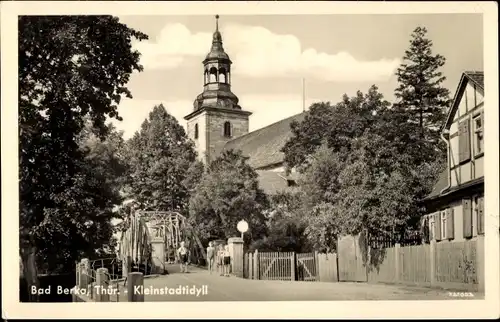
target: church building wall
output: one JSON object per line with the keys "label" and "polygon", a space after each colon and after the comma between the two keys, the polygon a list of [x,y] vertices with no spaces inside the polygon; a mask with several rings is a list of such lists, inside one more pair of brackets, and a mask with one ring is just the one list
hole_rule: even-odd
{"label": "church building wall", "polygon": [[[189,138],[193,141],[195,145],[195,149],[197,153],[199,158],[201,159],[205,158],[205,156],[207,149],[207,133],[206,129],[207,119],[207,115],[204,113],[202,113],[189,120],[187,123],[187,134]],[[195,132],[196,124],[198,127],[198,138],[195,137]]]}
{"label": "church building wall", "polygon": [[[208,158],[209,162],[217,157],[223,149],[225,144],[230,140],[248,133],[249,129],[248,115],[244,115],[221,111],[219,112],[210,111],[207,117],[207,138],[209,155]],[[230,127],[230,136],[226,137],[224,134],[224,124],[229,121]]]}

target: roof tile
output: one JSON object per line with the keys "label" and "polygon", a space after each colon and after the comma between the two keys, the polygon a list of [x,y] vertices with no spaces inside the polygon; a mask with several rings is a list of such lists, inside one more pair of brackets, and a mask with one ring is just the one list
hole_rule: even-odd
{"label": "roof tile", "polygon": [[267,195],[277,194],[275,193],[290,191],[295,188],[288,186],[287,178],[283,172],[270,171],[266,170],[257,170],[259,186]]}
{"label": "roof tile", "polygon": [[483,89],[484,89],[484,72],[482,71],[467,71],[463,73],[470,79],[470,80]]}
{"label": "roof tile", "polygon": [[234,149],[235,150],[241,150],[243,154],[249,158],[248,162],[254,169],[262,168],[274,164],[280,163],[284,161],[284,154],[280,151],[286,142],[291,136],[291,131],[290,126],[293,121],[302,121],[306,113],[301,113],[272,124],[268,126],[239,137],[226,143],[224,150]]}
{"label": "roof tile", "polygon": [[448,169],[445,169],[445,170],[441,172],[438,179],[433,188],[433,189],[429,195],[427,195],[426,199],[430,199],[436,197],[440,195],[442,190],[448,186]]}

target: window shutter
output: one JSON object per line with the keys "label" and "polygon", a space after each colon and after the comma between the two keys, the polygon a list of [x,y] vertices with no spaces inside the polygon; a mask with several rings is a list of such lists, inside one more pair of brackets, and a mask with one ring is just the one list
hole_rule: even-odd
{"label": "window shutter", "polygon": [[447,234],[447,238],[450,239],[454,239],[454,209],[452,208],[450,208],[446,210]]}
{"label": "window shutter", "polygon": [[463,232],[464,238],[468,238],[472,237],[472,209],[471,200],[472,199],[468,198],[462,200],[463,214]]}
{"label": "window shutter", "polygon": [[477,204],[478,209],[477,216],[478,216],[477,220],[478,224],[478,234],[484,234],[484,198],[482,197],[478,199],[478,206]]}
{"label": "window shutter", "polygon": [[465,144],[464,157],[464,161],[466,161],[470,160],[471,156],[471,140],[470,121],[468,120],[466,120],[464,124],[464,128]]}
{"label": "window shutter", "polygon": [[459,162],[462,162],[464,158],[464,138],[463,134],[464,124],[465,123],[459,122],[458,127],[458,138],[459,148],[458,146],[459,154]]}
{"label": "window shutter", "polygon": [[459,123],[459,160],[460,162],[464,162],[470,160],[471,155],[471,151],[470,146],[471,148],[470,139],[470,123],[468,119],[464,121]]}
{"label": "window shutter", "polygon": [[[484,112],[481,112],[480,116],[481,128],[481,134],[480,132],[481,140],[482,144],[481,142],[480,152],[484,152],[485,148],[484,141],[484,135],[485,131],[484,130],[485,126],[484,119]],[[477,144],[479,144],[478,142]]]}
{"label": "window shutter", "polygon": [[435,217],[435,231],[436,241],[440,241],[442,239],[441,228],[442,223],[441,219],[440,212],[438,212],[434,215]]}
{"label": "window shutter", "polygon": [[435,222],[435,217],[432,213],[430,216],[429,214],[429,240],[434,240],[435,236],[435,232],[434,234],[435,229],[435,225],[434,220]]}

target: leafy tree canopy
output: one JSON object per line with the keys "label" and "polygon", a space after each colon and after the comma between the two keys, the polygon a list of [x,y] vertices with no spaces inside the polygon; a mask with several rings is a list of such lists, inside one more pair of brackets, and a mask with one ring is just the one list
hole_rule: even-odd
{"label": "leafy tree canopy", "polygon": [[243,219],[249,223],[249,231],[245,234],[246,238],[255,240],[262,236],[265,231],[264,217],[263,212],[268,206],[268,199],[258,185],[257,174],[247,163],[247,158],[242,155],[240,151],[223,151],[220,156],[210,163],[199,183],[194,189],[189,205],[190,220],[201,239],[205,241],[211,239],[240,236],[236,228],[237,222]]}
{"label": "leafy tree canopy", "polygon": [[301,215],[301,211],[303,206],[302,201],[302,195],[301,191],[288,191],[278,193],[270,196],[270,208],[265,212],[266,218],[267,235],[251,244],[249,250],[257,249],[260,251],[285,251],[306,252],[311,250],[307,241],[304,236],[305,223]]}
{"label": "leafy tree canopy", "polygon": [[[21,254],[24,268],[31,270],[23,275],[29,279],[28,285],[36,283],[36,273],[30,260],[36,254],[41,258],[53,259],[59,263],[50,263],[51,266],[73,262],[74,256],[98,244],[97,239],[103,238],[105,244],[108,235],[106,221],[109,217],[109,207],[118,200],[110,187],[115,175],[108,172],[115,161],[109,158],[104,151],[109,148],[96,144],[82,149],[82,142],[79,137],[88,118],[100,139],[104,139],[113,129],[105,125],[106,117],[118,118],[117,107],[122,95],[132,96],[125,86],[134,70],[141,71],[139,63],[139,53],[131,49],[131,39],[145,40],[147,36],[120,23],[117,17],[106,16],[21,16],[19,20],[19,94],[20,230]],[[53,253],[57,248],[59,256]]]}
{"label": "leafy tree canopy", "polygon": [[[144,210],[168,210],[184,212],[188,204],[190,186],[186,186],[188,175],[193,175],[191,168],[196,159],[196,154],[193,143],[187,136],[183,128],[172,115],[167,112],[162,104],[154,107],[147,120],[143,122],[141,129],[127,143],[127,155],[130,166],[130,172],[128,177],[129,195],[138,202]],[[191,177],[191,181],[196,180]]]}
{"label": "leafy tree canopy", "polygon": [[328,103],[319,103],[313,104],[302,122],[292,122],[291,127],[292,137],[286,142],[282,150],[285,155],[285,162],[290,167],[296,167],[304,164],[308,164],[308,158],[324,141],[334,151],[349,151],[352,138],[361,136],[366,129],[370,128],[376,120],[375,113],[382,111],[388,108],[390,104],[384,100],[382,95],[376,86],[372,86],[366,95],[358,91],[355,97],[351,97],[344,95],[342,101],[334,105]]}
{"label": "leafy tree canopy", "polygon": [[[376,95],[372,86],[371,97],[376,97],[368,111],[362,106],[352,109],[350,116],[355,121],[353,126],[347,130],[343,128],[323,129],[327,134],[321,143],[305,160],[300,185],[304,193],[304,203],[310,210],[304,215],[308,226],[305,233],[311,243],[322,249],[333,249],[337,235],[367,233],[371,236],[388,236],[404,230],[420,216],[422,210],[419,206],[419,201],[430,192],[441,167],[433,144],[419,135],[419,125],[408,121],[408,117],[399,110],[390,109],[380,95]],[[318,120],[313,110],[311,118],[307,118],[297,127],[309,132],[312,120]],[[344,107],[339,104],[327,108],[332,115],[337,114],[336,109],[343,111]],[[299,133],[289,141],[298,143],[305,136]],[[334,143],[340,141],[344,142],[341,147]],[[339,122],[333,122],[334,126],[338,126]],[[303,152],[307,149],[296,149]],[[347,122],[340,125],[348,126]],[[357,97],[364,97],[358,93]]]}

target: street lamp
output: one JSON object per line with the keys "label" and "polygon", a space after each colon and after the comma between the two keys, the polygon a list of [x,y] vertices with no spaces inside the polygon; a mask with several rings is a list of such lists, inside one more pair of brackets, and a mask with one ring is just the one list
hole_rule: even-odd
{"label": "street lamp", "polygon": [[248,223],[244,220],[242,220],[238,222],[237,227],[238,231],[241,233],[241,237],[243,240],[243,235],[248,229]]}

